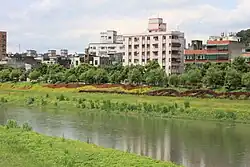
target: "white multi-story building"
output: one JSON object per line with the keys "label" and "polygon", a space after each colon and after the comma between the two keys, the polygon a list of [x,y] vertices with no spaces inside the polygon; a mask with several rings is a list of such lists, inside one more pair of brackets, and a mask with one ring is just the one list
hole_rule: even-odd
{"label": "white multi-story building", "polygon": [[[122,59],[124,52],[123,36],[121,35],[117,35],[117,32],[112,30],[108,30],[108,31],[100,33],[100,42],[98,43],[90,43],[88,47],[89,49],[89,53],[97,57],[108,57],[112,59],[111,61],[114,60],[113,63],[122,63]],[[100,64],[93,64],[97,66]],[[96,61],[94,62],[98,62],[100,61]]]}
{"label": "white multi-story building", "polygon": [[32,57],[36,57],[37,55],[37,54],[36,50],[27,50],[26,54],[27,52],[27,56]]}
{"label": "white multi-story building", "polygon": [[65,57],[69,56],[68,55],[68,50],[66,49],[61,49],[60,52],[60,56]]}
{"label": "white multi-story building", "polygon": [[181,74],[184,70],[184,54],[185,42],[184,33],[179,31],[167,31],[166,23],[164,23],[162,18],[154,18],[150,19],[149,18],[148,31],[149,32],[141,34],[123,35],[125,48],[125,53],[123,59],[123,65],[146,65],[150,61],[157,61],[161,67],[165,69],[165,71],[168,75],[171,74]]}

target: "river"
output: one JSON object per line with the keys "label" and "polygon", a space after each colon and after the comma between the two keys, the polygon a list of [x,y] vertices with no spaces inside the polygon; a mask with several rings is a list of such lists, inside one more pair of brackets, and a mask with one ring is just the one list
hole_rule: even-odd
{"label": "river", "polygon": [[0,124],[5,124],[8,119],[15,119],[20,123],[29,122],[35,131],[46,135],[57,136],[89,142],[105,147],[112,148],[151,157],[155,159],[169,161],[189,167],[250,167],[250,125],[234,124],[224,124],[215,122],[197,121],[171,120],[166,120],[136,116],[127,116],[93,112],[79,114],[75,111],[74,114],[61,114],[57,111],[47,112],[41,109],[9,108],[3,108],[0,112]]}

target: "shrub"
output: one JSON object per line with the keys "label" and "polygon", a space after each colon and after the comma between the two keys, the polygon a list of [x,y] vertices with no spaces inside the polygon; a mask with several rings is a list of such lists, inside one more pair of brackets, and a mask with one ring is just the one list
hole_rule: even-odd
{"label": "shrub", "polygon": [[61,101],[65,101],[65,98],[63,94],[61,94],[61,95],[57,97],[57,100]]}
{"label": "shrub", "polygon": [[22,129],[25,131],[31,131],[32,129],[32,128],[28,123],[24,123],[22,126]]}
{"label": "shrub", "polygon": [[185,101],[184,104],[185,109],[186,108],[190,108],[190,102],[189,101]]}
{"label": "shrub", "polygon": [[19,128],[19,127],[16,121],[14,120],[8,120],[6,126],[7,129],[14,128]]}
{"label": "shrub", "polygon": [[35,101],[36,100],[32,97],[29,97],[27,100],[27,104],[30,105],[34,103]]}

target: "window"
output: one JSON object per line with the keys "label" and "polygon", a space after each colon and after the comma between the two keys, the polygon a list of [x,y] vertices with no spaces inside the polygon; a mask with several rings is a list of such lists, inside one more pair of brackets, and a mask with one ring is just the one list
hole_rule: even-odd
{"label": "window", "polygon": [[147,37],[147,40],[150,40],[150,37]]}
{"label": "window", "polygon": [[142,37],[142,40],[145,40],[145,37]]}
{"label": "window", "polygon": [[143,43],[142,48],[145,48],[145,44],[144,45]]}
{"label": "window", "polygon": [[166,38],[166,36],[163,36],[164,41]]}
{"label": "window", "polygon": [[169,36],[169,39],[172,39],[172,36]]}
{"label": "window", "polygon": [[98,60],[95,60],[94,63],[96,65],[98,65]]}
{"label": "window", "polygon": [[172,54],[172,51],[169,51],[169,54]]}
{"label": "window", "polygon": [[79,62],[77,60],[76,62],[76,66],[78,66]]}
{"label": "window", "polygon": [[121,60],[124,62],[125,62],[125,59]]}
{"label": "window", "polygon": [[108,39],[111,39],[113,37],[109,36]]}
{"label": "window", "polygon": [[142,59],[142,62],[145,62],[145,59]]}
{"label": "window", "polygon": [[129,45],[129,49],[132,49],[132,45]]}
{"label": "window", "polygon": [[173,44],[169,43],[169,47],[173,46],[171,45]]}
{"label": "window", "polygon": [[133,55],[131,54],[133,53],[129,52],[129,56]]}
{"label": "window", "polygon": [[133,40],[131,39],[133,38],[129,37],[129,41]]}
{"label": "window", "polygon": [[156,37],[153,37],[155,41],[158,41],[159,40],[158,36],[154,36]]}
{"label": "window", "polygon": [[130,64],[131,63],[131,59],[129,59]]}

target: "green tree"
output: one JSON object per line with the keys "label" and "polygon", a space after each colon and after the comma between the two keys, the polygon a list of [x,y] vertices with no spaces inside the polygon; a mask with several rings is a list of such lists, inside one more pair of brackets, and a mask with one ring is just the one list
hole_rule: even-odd
{"label": "green tree", "polygon": [[234,69],[231,68],[227,70],[225,77],[225,81],[224,86],[228,89],[236,89],[240,87],[241,87],[241,73]]}
{"label": "green tree", "polygon": [[35,70],[33,71],[29,74],[29,79],[32,80],[38,80],[41,75],[42,74],[38,71]]}
{"label": "green tree", "polygon": [[195,86],[199,84],[200,83],[201,83],[202,78],[200,70],[196,69],[191,69],[193,70],[189,70],[187,74],[188,76],[187,80],[188,78],[188,83],[191,85]]}
{"label": "green tree", "polygon": [[242,83],[249,91],[250,87],[250,72],[243,74],[242,79]]}
{"label": "green tree", "polygon": [[121,75],[120,71],[116,71],[114,72],[109,76],[109,80],[111,83],[115,83],[119,84],[121,81]]}
{"label": "green tree", "polygon": [[80,75],[80,81],[88,84],[92,84],[95,83],[95,77],[94,79],[95,71],[97,71],[93,68],[90,69]]}
{"label": "green tree", "polygon": [[15,81],[19,81],[20,76],[22,75],[22,71],[19,69],[13,69],[9,75],[10,80]]}
{"label": "green tree", "polygon": [[179,81],[180,85],[183,85],[181,86],[186,87],[188,83],[188,74],[187,73],[183,73],[183,74],[179,76]]}
{"label": "green tree", "polygon": [[77,82],[77,78],[75,74],[71,74],[73,75],[69,76],[66,80],[69,82]]}
{"label": "green tree", "polygon": [[233,68],[240,72],[244,73],[249,72],[249,66],[246,62],[246,61],[244,57],[237,57],[233,60],[232,64],[232,68]]}
{"label": "green tree", "polygon": [[157,69],[152,69],[148,72],[145,73],[145,80],[147,84],[157,86],[163,86],[164,84],[164,78],[166,74],[165,73],[161,68],[155,68]]}
{"label": "green tree", "polygon": [[205,76],[203,77],[203,81],[204,85],[207,85],[205,86],[215,88],[219,86],[223,86],[224,84],[224,72],[221,70],[216,68],[210,67],[207,71]]}
{"label": "green tree", "polygon": [[160,67],[159,63],[156,61],[149,61],[145,66],[145,71],[148,72],[154,69],[159,69]]}
{"label": "green tree", "polygon": [[5,82],[10,80],[9,76],[10,76],[11,71],[8,69],[3,69],[5,70],[1,70],[0,73],[0,81]]}
{"label": "green tree", "polygon": [[169,80],[169,85],[176,87],[178,86],[180,82],[179,77],[178,75],[172,74],[174,75],[170,75]]}
{"label": "green tree", "polygon": [[246,29],[248,30],[242,30],[239,32],[237,34],[238,37],[241,37],[241,42],[245,44],[246,45],[248,45],[250,42],[250,29]]}
{"label": "green tree", "polygon": [[129,69],[128,78],[129,83],[134,84],[132,83],[139,84],[142,82],[143,78],[142,75],[143,77],[143,75],[140,70],[141,69],[135,68],[134,68],[130,70]]}
{"label": "green tree", "polygon": [[96,70],[95,73],[94,77],[95,83],[99,84],[103,83],[107,83],[108,81],[108,76],[107,72],[103,69],[100,68]]}

